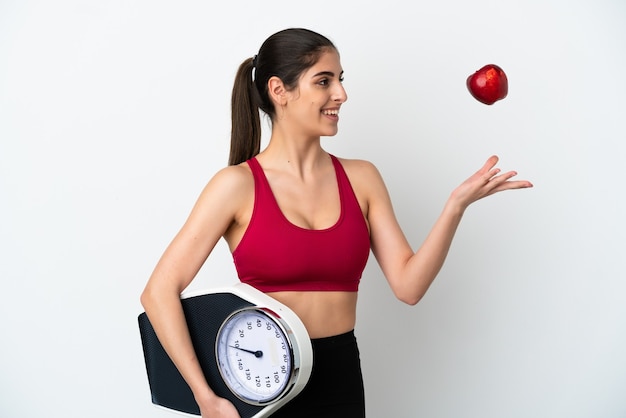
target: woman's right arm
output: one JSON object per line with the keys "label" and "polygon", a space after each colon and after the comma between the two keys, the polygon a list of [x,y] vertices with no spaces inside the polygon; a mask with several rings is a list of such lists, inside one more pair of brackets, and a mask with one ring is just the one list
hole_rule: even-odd
{"label": "woman's right arm", "polygon": [[195,353],[186,323],[180,299],[181,293],[192,281],[218,241],[232,225],[238,221],[248,193],[251,177],[243,166],[230,166],[217,173],[206,186],[200,195],[186,222],[167,248],[155,268],[141,296],[141,302],[160,342],[191,389],[200,408],[203,418],[226,417],[239,417],[237,411],[229,401],[216,396],[207,383]]}

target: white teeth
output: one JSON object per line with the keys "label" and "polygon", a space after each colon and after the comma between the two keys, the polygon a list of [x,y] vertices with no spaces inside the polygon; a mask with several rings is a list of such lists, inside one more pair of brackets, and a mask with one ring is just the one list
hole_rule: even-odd
{"label": "white teeth", "polygon": [[338,115],[339,111],[335,109],[336,110],[323,110],[322,113],[326,115]]}

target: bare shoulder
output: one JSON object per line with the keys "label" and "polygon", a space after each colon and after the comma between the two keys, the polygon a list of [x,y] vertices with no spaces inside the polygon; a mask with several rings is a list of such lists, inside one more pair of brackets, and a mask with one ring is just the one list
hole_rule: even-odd
{"label": "bare shoulder", "polygon": [[247,164],[243,163],[238,165],[225,167],[219,170],[210,180],[205,188],[205,192],[216,193],[223,195],[239,195],[253,189],[254,185],[254,181],[250,170]]}
{"label": "bare shoulder", "polygon": [[244,183],[252,181],[251,171],[247,163],[242,163],[240,164],[227,166],[221,169],[214,175],[213,179],[218,181],[222,181],[240,183]]}
{"label": "bare shoulder", "polygon": [[389,202],[389,197],[385,183],[377,167],[370,161],[359,159],[349,159],[339,158],[358,200],[365,217],[369,219],[372,208],[381,202]]}
{"label": "bare shoulder", "polygon": [[379,171],[373,163],[369,161],[361,159],[354,159],[338,158],[347,174],[353,187],[357,187],[362,190],[380,186],[383,184],[383,180]]}
{"label": "bare shoulder", "polygon": [[253,199],[254,193],[254,180],[250,170],[247,164],[243,163],[235,166],[228,166],[219,170],[208,182],[202,191],[196,205],[200,212],[207,216],[220,217],[224,215],[233,218],[241,213],[242,208],[247,207]]}
{"label": "bare shoulder", "polygon": [[360,175],[374,175],[378,176],[378,170],[375,165],[371,162],[367,160],[359,159],[355,159],[341,158],[337,157],[346,171],[347,172],[353,172]]}

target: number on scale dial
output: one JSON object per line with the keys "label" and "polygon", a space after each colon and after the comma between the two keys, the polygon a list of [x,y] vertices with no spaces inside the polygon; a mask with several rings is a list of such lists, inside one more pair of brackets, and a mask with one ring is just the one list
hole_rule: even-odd
{"label": "number on scale dial", "polygon": [[269,312],[258,308],[249,308],[234,313],[223,324],[218,333],[216,344],[216,352],[219,370],[223,379],[231,391],[242,400],[249,403],[259,405],[269,403],[283,395],[287,389],[292,374],[293,360],[292,349],[279,319]]}

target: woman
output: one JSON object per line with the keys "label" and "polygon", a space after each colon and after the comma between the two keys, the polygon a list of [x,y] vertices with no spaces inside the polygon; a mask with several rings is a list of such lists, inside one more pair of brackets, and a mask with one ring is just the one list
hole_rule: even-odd
{"label": "woman", "polygon": [[[186,222],[163,254],[145,288],[141,301],[162,344],[191,388],[204,418],[239,417],[231,402],[216,396],[206,382],[194,352],[180,302],[180,294],[190,283],[221,237],[228,243],[240,278],[291,308],[302,320],[311,338],[314,349],[314,365],[312,377],[303,392],[274,416],[333,416],[352,417],[365,415],[363,385],[356,341],[354,334],[358,284],[371,249],[395,295],[403,302],[414,305],[422,298],[442,266],[463,213],[471,203],[500,191],[532,187],[529,181],[513,181],[516,172],[499,173],[496,156],[489,158],[482,168],[452,192],[433,228],[417,252],[412,250],[396,220],[387,190],[376,168],[370,162],[335,158],[321,148],[320,137],[337,134],[340,108],[348,98],[342,85],[343,73],[338,52],[332,42],[320,34],[304,29],[287,29],[268,37],[254,58],[246,59],[239,68],[233,90],[231,152],[229,166],[218,172],[206,185]],[[260,121],[258,108],[271,118],[271,137],[266,148],[260,153]]]}

